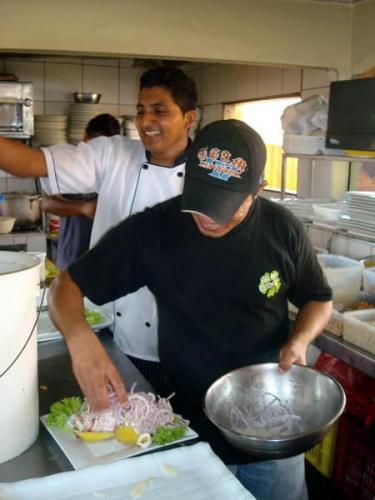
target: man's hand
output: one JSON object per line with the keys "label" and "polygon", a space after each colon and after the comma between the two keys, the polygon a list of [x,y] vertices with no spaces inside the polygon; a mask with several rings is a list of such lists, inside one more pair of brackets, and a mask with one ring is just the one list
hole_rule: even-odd
{"label": "man's hand", "polygon": [[96,213],[97,199],[92,199],[94,200],[89,200],[82,202],[81,214],[90,219],[94,219],[95,213]]}
{"label": "man's hand", "polygon": [[109,384],[115,392],[120,403],[125,402],[127,398],[125,387],[119,374],[97,337],[85,319],[84,312],[84,304],[82,292],[72,279],[67,271],[63,271],[54,281],[50,288],[48,296],[50,316],[56,326],[63,335],[70,353],[74,375],[90,405],[94,411],[102,410],[110,406],[107,388]]}
{"label": "man's hand", "polygon": [[324,329],[328,323],[332,313],[332,301],[321,302],[317,301],[313,301],[304,305],[298,312],[294,325],[293,331],[290,337],[281,349],[279,357],[279,367],[281,371],[288,371],[293,364],[306,364],[306,352],[307,348]]}
{"label": "man's hand", "polygon": [[95,411],[100,411],[110,407],[110,402],[107,387],[112,387],[120,403],[124,403],[128,397],[122,380],[117,370],[94,333],[92,335],[85,335],[81,337],[78,335],[71,339],[68,345],[71,356],[73,371],[80,387],[91,407]]}
{"label": "man's hand", "polygon": [[288,371],[293,364],[299,364],[306,365],[306,353],[307,345],[300,340],[291,338],[283,347],[280,352],[279,359],[279,367],[281,371]]}

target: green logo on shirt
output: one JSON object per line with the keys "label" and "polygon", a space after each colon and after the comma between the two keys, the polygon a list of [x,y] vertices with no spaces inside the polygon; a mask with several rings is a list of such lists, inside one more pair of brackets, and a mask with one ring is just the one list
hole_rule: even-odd
{"label": "green logo on shirt", "polygon": [[261,277],[260,282],[258,287],[261,293],[265,295],[269,298],[275,295],[279,290],[281,286],[281,282],[280,277],[278,271],[274,270],[270,272],[267,272]]}

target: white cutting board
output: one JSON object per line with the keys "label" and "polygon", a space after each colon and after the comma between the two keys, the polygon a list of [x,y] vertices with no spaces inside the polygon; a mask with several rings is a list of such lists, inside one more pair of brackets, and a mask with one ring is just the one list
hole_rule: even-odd
{"label": "white cutting board", "polygon": [[255,500],[253,496],[246,490],[218,457],[213,452],[207,443],[202,442],[197,444],[127,459],[108,464],[89,467],[81,470],[61,473],[39,478],[9,483],[0,483],[0,500],[58,500],[62,499],[81,500],[132,500],[136,498],[143,500]]}

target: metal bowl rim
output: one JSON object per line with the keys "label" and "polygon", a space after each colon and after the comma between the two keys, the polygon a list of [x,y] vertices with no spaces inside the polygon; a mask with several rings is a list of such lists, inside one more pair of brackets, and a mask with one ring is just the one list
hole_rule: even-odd
{"label": "metal bowl rim", "polygon": [[229,429],[228,429],[217,423],[212,418],[212,413],[207,409],[206,402],[208,391],[216,385],[218,385],[221,380],[228,375],[249,367],[274,367],[278,366],[278,363],[259,363],[261,364],[247,365],[231,371],[223,375],[210,385],[205,394],[203,402],[203,408],[204,412],[213,425],[214,425],[224,432],[231,433],[239,437],[244,438],[250,441],[255,442],[281,443],[303,438],[318,432],[325,428],[330,427],[340,417],[344,410],[346,403],[346,396],[342,386],[338,381],[331,376],[309,366],[299,364],[295,364],[292,366],[297,366],[315,372],[332,380],[338,387],[341,392],[342,398],[341,406],[336,416],[328,421],[324,426],[314,427],[308,431],[285,438],[281,439],[261,438],[245,434]]}

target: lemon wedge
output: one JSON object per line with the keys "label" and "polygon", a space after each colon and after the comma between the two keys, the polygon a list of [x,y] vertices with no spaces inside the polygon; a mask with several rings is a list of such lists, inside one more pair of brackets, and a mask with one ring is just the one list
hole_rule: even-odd
{"label": "lemon wedge", "polygon": [[78,431],[74,433],[77,437],[83,440],[91,442],[99,441],[111,438],[115,437],[113,432],[91,432],[93,431],[79,432]]}
{"label": "lemon wedge", "polygon": [[136,445],[139,436],[137,432],[132,427],[128,426],[124,425],[126,426],[119,426],[115,428],[114,435],[115,439],[120,442],[124,444],[129,444]]}

